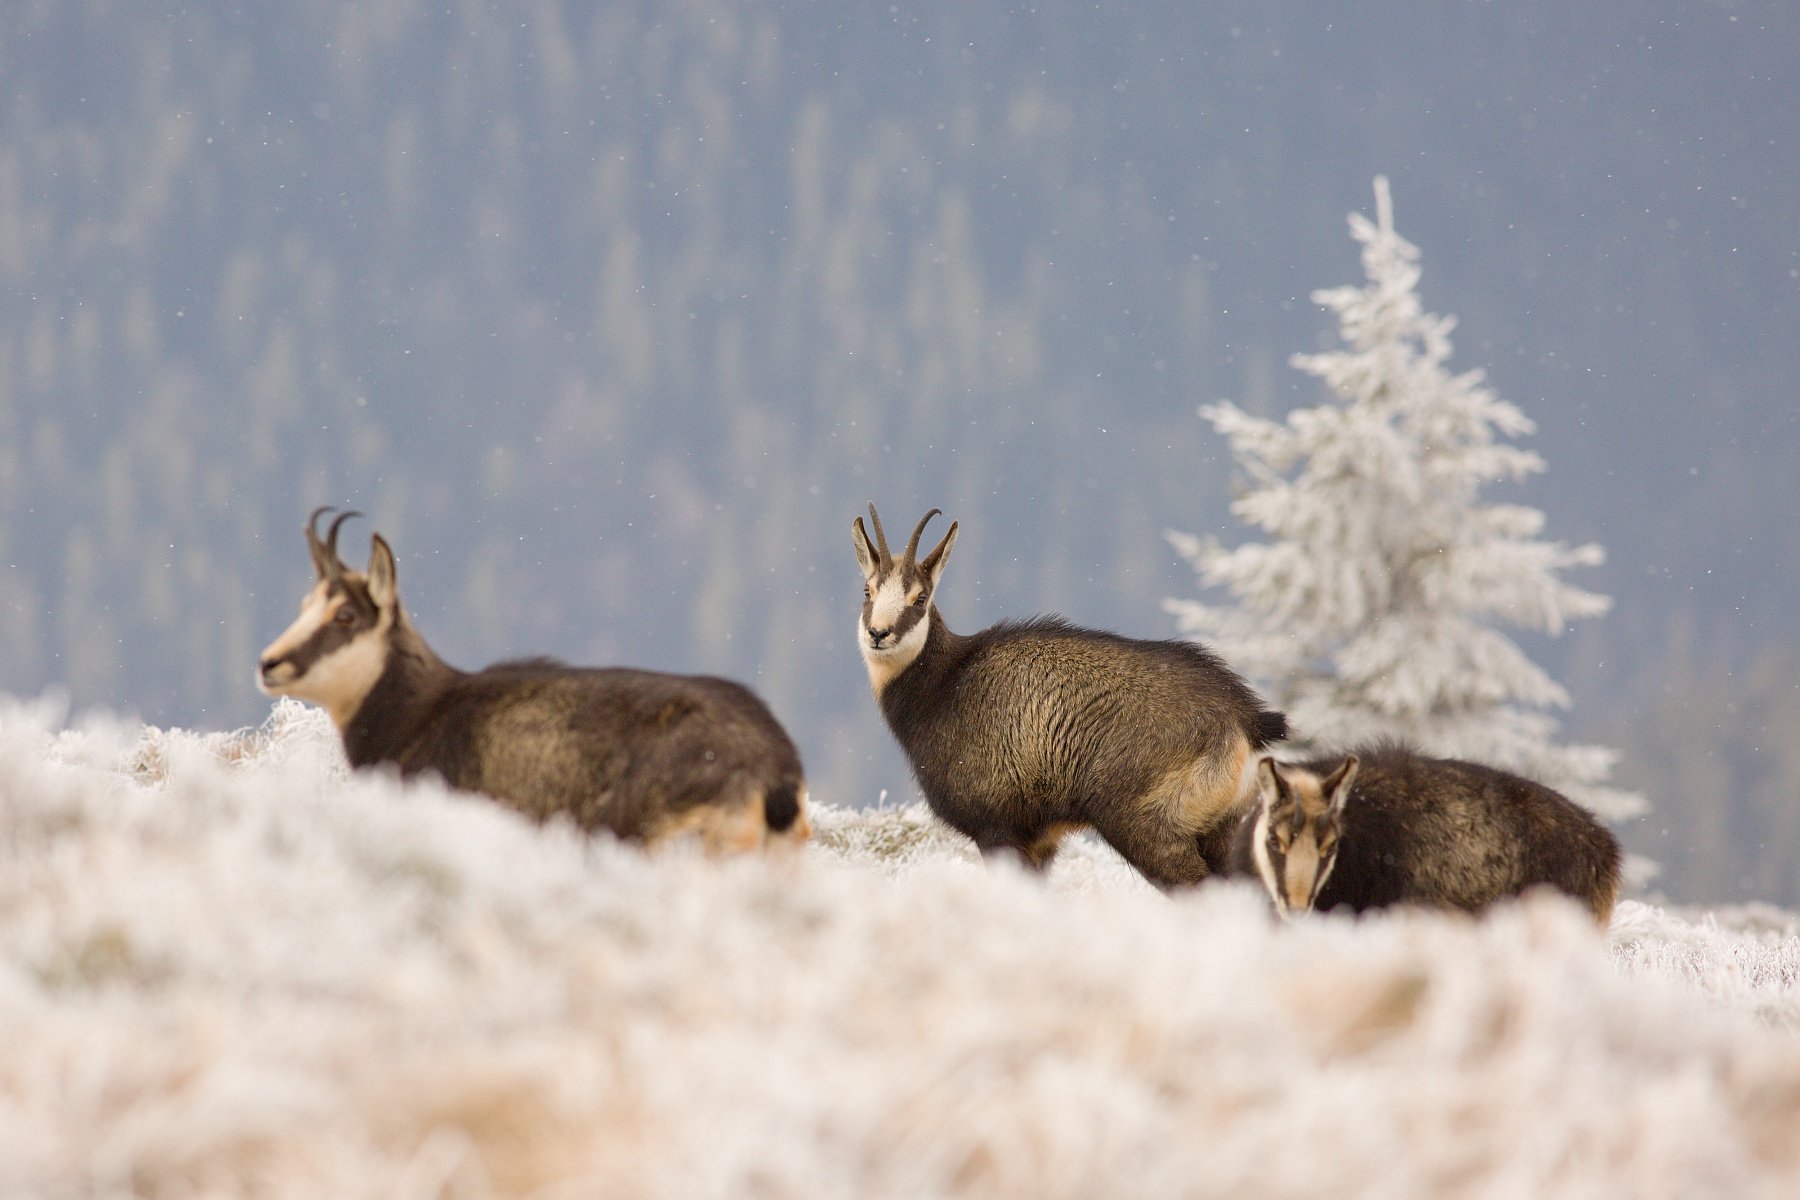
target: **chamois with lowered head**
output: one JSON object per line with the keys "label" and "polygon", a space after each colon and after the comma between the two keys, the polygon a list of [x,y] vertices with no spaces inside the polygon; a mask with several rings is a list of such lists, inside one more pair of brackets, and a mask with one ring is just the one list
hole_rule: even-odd
{"label": "chamois with lowered head", "polygon": [[324,706],[341,734],[351,765],[360,769],[391,763],[405,777],[433,771],[452,787],[484,794],[539,820],[563,815],[590,832],[605,829],[625,839],[651,844],[678,835],[697,835],[710,851],[744,850],[808,837],[802,762],[792,741],[766,706],[749,689],[728,680],[621,668],[575,668],[544,658],[501,663],[470,674],[445,664],[414,628],[398,594],[394,553],[375,533],[367,572],[348,570],[337,554],[338,529],[354,512],[337,516],[323,541],[317,534],[318,509],[304,528],[316,578],[293,625],[261,653],[257,683],[267,694],[292,696]]}
{"label": "chamois with lowered head", "polygon": [[899,557],[893,556],[872,503],[873,540],[858,516],[852,538],[866,584],[857,637],[877,703],[905,753],[933,813],[974,841],[984,854],[1013,851],[1034,869],[1046,868],[1066,833],[1090,826],[1150,881],[1165,888],[1198,883],[1210,873],[1196,840],[1228,817],[1253,752],[1286,735],[1285,717],[1265,709],[1251,689],[1216,656],[1193,642],[1139,640],[1077,627],[1055,617],[998,624],[967,637],[950,632],[933,600],[958,531],[957,522],[923,559],[917,558],[919,539],[937,509],[925,514]]}
{"label": "chamois with lowered head", "polygon": [[1257,794],[1234,828],[1226,873],[1259,877],[1282,915],[1346,907],[1356,912],[1403,903],[1478,913],[1499,900],[1541,885],[1556,889],[1584,904],[1602,926],[1609,922],[1620,884],[1621,851],[1617,839],[1586,811],[1553,789],[1501,770],[1476,763],[1426,757],[1398,744],[1383,743],[1342,756],[1284,765],[1264,756],[1256,766]]}

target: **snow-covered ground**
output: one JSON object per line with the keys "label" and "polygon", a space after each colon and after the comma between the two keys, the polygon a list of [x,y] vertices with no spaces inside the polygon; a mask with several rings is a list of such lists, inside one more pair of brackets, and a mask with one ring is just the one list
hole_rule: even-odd
{"label": "snow-covered ground", "polygon": [[814,846],[782,859],[717,862],[675,851],[655,857],[521,821],[483,800],[346,773],[328,726],[313,712],[283,703],[261,732],[212,737],[121,727],[54,733],[48,714],[17,705],[0,712],[0,1196],[533,1197],[1655,1197],[1800,1196],[1800,933],[1790,915],[1767,909],[1682,915],[1626,902],[1606,936],[1569,905],[1536,899],[1478,922],[1419,914],[1276,925],[1250,890],[1220,885],[1171,900],[1146,888],[1103,848],[1079,843],[1043,882],[985,866],[919,810],[816,810]]}

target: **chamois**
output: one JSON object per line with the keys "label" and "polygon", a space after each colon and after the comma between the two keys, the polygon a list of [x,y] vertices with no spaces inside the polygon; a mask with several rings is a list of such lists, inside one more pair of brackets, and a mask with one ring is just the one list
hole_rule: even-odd
{"label": "chamois", "polygon": [[803,841],[809,834],[802,763],[794,744],[766,706],[750,690],[729,680],[619,668],[573,668],[545,658],[500,663],[470,674],[446,665],[415,630],[399,596],[393,552],[375,533],[367,573],[348,570],[336,553],[339,527],[356,513],[338,515],[322,542],[316,531],[320,508],[304,528],[317,580],[302,602],[299,618],[261,654],[257,683],[269,695],[291,695],[327,708],[354,768],[391,764],[405,777],[433,771],[454,788],[483,793],[540,821],[562,814],[590,832],[605,828],[622,838],[647,843],[692,833],[713,851],[753,849],[769,843]]}
{"label": "chamois", "polygon": [[1482,764],[1425,757],[1401,745],[1381,743],[1344,756],[1288,765],[1263,756],[1256,767],[1257,795],[1236,824],[1225,874],[1258,876],[1283,916],[1344,906],[1357,911],[1403,903],[1475,912],[1536,886],[1550,886],[1583,903],[1603,927],[1609,922],[1619,887],[1621,852],[1616,838],[1581,807],[1546,786]]}
{"label": "chamois", "polygon": [[1251,753],[1286,735],[1285,717],[1265,709],[1248,686],[1211,652],[1191,642],[1138,640],[1081,628],[1054,617],[1001,623],[967,637],[949,631],[933,600],[958,531],[957,522],[922,560],[917,558],[918,540],[937,509],[925,514],[898,560],[892,554],[872,503],[873,541],[858,516],[852,523],[853,541],[866,583],[857,636],[875,697],[934,814],[974,841],[983,853],[1014,852],[1035,870],[1047,867],[1066,833],[1090,826],[1150,881],[1164,888],[1201,882],[1210,872],[1196,838],[1225,819],[1238,797]]}

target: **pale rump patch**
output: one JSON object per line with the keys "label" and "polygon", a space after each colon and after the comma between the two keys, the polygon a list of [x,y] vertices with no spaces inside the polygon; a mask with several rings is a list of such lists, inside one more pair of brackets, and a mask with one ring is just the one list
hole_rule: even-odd
{"label": "pale rump patch", "polygon": [[662,822],[645,837],[646,846],[654,848],[685,839],[696,839],[709,855],[750,853],[769,847],[799,847],[811,837],[811,827],[806,811],[806,792],[803,786],[799,794],[800,811],[786,832],[775,833],[768,830],[762,797],[754,795],[746,800],[700,805]]}
{"label": "pale rump patch", "polygon": [[808,792],[803,784],[798,792],[798,814],[787,830],[778,834],[770,832],[769,837],[772,844],[783,844],[795,847],[801,846],[811,839],[812,830],[808,814]]}
{"label": "pale rump patch", "polygon": [[1242,743],[1242,749],[1235,759],[1235,772],[1236,782],[1233,795],[1232,811],[1241,811],[1256,800],[1259,791],[1258,774],[1251,759],[1251,752],[1247,738]]}
{"label": "pale rump patch", "polygon": [[761,848],[766,834],[766,826],[760,804],[749,800],[735,803],[704,804],[694,807],[660,824],[645,837],[646,846],[655,848],[671,842],[691,838],[698,840],[708,854],[715,855],[752,852]]}
{"label": "pale rump patch", "polygon": [[1234,811],[1242,790],[1240,782],[1244,777],[1250,749],[1247,738],[1239,733],[1229,747],[1170,771],[1140,798],[1139,803],[1164,819],[1171,827],[1187,832],[1196,832],[1209,827],[1227,812]]}

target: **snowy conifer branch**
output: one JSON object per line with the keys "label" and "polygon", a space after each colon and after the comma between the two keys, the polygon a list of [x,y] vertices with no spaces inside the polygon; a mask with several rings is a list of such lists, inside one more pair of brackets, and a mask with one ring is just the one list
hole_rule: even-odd
{"label": "snowy conifer branch", "polygon": [[1480,503],[1484,485],[1522,480],[1546,469],[1542,457],[1507,441],[1536,431],[1532,420],[1488,386],[1482,370],[1448,371],[1456,318],[1425,313],[1418,295],[1420,250],[1395,233],[1389,184],[1376,178],[1376,220],[1351,214],[1367,283],[1315,291],[1313,299],[1338,317],[1343,349],[1291,357],[1292,366],[1320,379],[1336,399],[1273,421],[1249,415],[1225,400],[1199,410],[1228,440],[1250,486],[1233,501],[1232,513],[1269,537],[1234,548],[1170,530],[1168,540],[1195,567],[1202,588],[1225,588],[1236,600],[1230,607],[1177,598],[1164,602],[1184,633],[1206,640],[1266,688],[1287,712],[1305,747],[1342,745],[1381,736],[1401,736],[1429,752],[1486,761],[1542,780],[1610,818],[1642,811],[1642,798],[1603,785],[1617,754],[1603,747],[1558,745],[1556,721],[1542,710],[1569,707],[1568,693],[1493,626],[1501,624],[1559,634],[1569,621],[1602,615],[1612,602],[1560,579],[1562,570],[1603,562],[1601,547],[1539,540],[1545,515],[1524,505]]}

